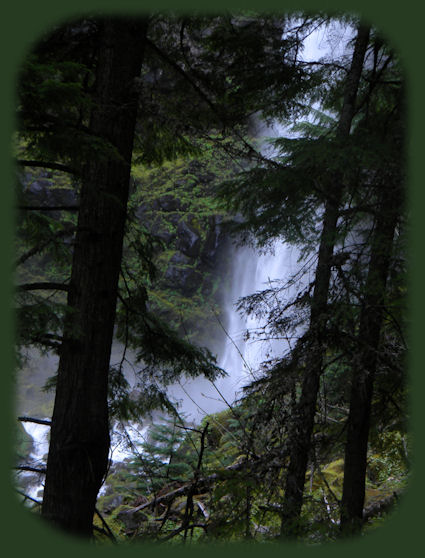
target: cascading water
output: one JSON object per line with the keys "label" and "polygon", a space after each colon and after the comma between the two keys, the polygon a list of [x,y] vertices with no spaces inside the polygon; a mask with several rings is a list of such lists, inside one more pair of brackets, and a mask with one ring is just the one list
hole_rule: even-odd
{"label": "cascading water", "polygon": [[[36,469],[43,469],[45,466],[45,457],[47,454],[49,445],[48,436],[50,428],[48,425],[39,424],[31,422],[23,422],[22,424],[26,432],[32,439],[31,449],[26,466]],[[43,487],[41,475],[30,471],[20,471],[19,478],[19,483],[25,487],[25,493],[31,498],[36,499]]]}
{"label": "cascading water", "polygon": [[276,340],[260,334],[265,324],[265,318],[258,318],[255,314],[247,315],[237,309],[238,299],[281,284],[295,273],[298,268],[296,249],[277,239],[266,251],[262,252],[250,246],[233,246],[229,259],[231,263],[229,287],[222,297],[224,340],[220,347],[209,347],[217,356],[217,363],[228,375],[213,382],[203,378],[185,379],[169,387],[168,394],[172,401],[179,403],[179,410],[186,419],[198,423],[205,415],[223,410],[233,403],[241,394],[242,387],[254,379],[262,361],[280,356],[290,348],[287,341],[283,339]]}
{"label": "cascading water", "polygon": [[281,339],[277,340],[267,336],[265,318],[260,318],[254,314],[245,315],[237,311],[237,301],[241,298],[276,286],[293,274],[295,265],[293,248],[279,240],[274,243],[269,251],[262,253],[255,249],[247,246],[238,248],[233,259],[233,280],[225,301],[225,312],[227,317],[226,340],[219,361],[220,365],[230,376],[220,382],[220,392],[225,391],[231,402],[236,399],[242,387],[257,377],[259,366],[263,362],[280,356],[289,349],[287,341]]}
{"label": "cascading water", "polygon": [[[206,379],[184,380],[170,387],[168,391],[170,398],[181,403],[179,409],[186,419],[198,423],[205,414],[221,411],[231,404],[241,395],[242,387],[254,379],[262,362],[281,355],[288,350],[288,343],[284,340],[275,340],[259,335],[265,325],[264,318],[259,318],[254,314],[247,315],[237,310],[237,303],[240,298],[265,290],[289,278],[296,270],[297,258],[293,248],[280,241],[276,241],[269,251],[263,253],[249,246],[232,247],[230,278],[230,285],[223,297],[223,326],[225,333],[223,345],[216,349],[218,365],[227,372],[227,376],[217,380],[214,384]],[[133,454],[128,444],[129,438],[133,443],[140,444],[148,432],[149,423],[140,424],[127,424],[124,432],[117,424],[113,429],[111,437],[111,448],[110,457],[113,462],[122,462]],[[44,458],[48,450],[47,436],[49,427],[25,421],[22,425],[33,440],[33,448],[29,458],[32,467],[44,467]],[[42,487],[40,476],[29,473],[21,473],[21,478],[25,477],[26,493],[35,499]],[[121,348],[114,344],[111,362],[120,361]],[[131,384],[131,369],[125,371],[127,378]]]}

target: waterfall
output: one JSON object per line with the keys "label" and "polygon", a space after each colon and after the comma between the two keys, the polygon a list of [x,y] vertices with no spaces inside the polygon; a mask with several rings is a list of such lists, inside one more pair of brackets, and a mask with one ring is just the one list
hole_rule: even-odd
{"label": "waterfall", "polygon": [[[297,253],[294,248],[277,239],[268,251],[263,253],[251,246],[233,246],[229,259],[231,263],[229,287],[222,297],[224,339],[221,347],[209,348],[217,353],[217,363],[228,375],[213,383],[204,378],[184,379],[168,388],[169,397],[180,404],[179,409],[183,417],[198,424],[206,414],[222,411],[232,405],[242,392],[242,388],[258,376],[261,363],[274,357],[279,357],[289,349],[286,340],[260,339],[259,335],[266,322],[254,314],[248,315],[237,311],[237,303],[241,298],[277,285],[294,274],[297,269]],[[121,462],[132,456],[132,450],[128,443],[129,439],[140,446],[148,432],[150,424],[149,419],[142,424],[130,423],[123,430],[117,423],[112,430],[110,458],[112,462]],[[49,427],[25,421],[22,425],[33,440],[33,447],[29,457],[31,467],[45,467],[44,459],[48,451],[48,435]],[[25,482],[27,494],[35,499],[42,487],[40,475],[22,472],[19,477]],[[119,344],[114,344],[110,363],[119,362],[121,358],[122,348]],[[134,370],[125,365],[125,374],[131,385],[134,383]]]}
{"label": "waterfall", "polygon": [[[233,246],[231,255],[230,286],[222,296],[224,339],[222,346],[216,349],[218,365],[227,372],[227,376],[218,380],[214,383],[202,378],[187,380],[183,379],[168,389],[169,398],[180,402],[180,409],[184,418],[198,423],[207,414],[224,410],[240,396],[242,388],[258,375],[262,361],[283,355],[289,348],[287,341],[258,337],[265,324],[264,318],[260,318],[253,314],[247,315],[237,311],[237,303],[240,298],[278,285],[293,275],[298,269],[297,258],[298,254],[294,248],[277,239],[268,251],[263,253],[249,246]],[[117,423],[111,433],[111,445],[110,458],[113,463],[121,462],[132,456],[132,451],[128,444],[128,438],[132,443],[140,444],[148,433],[149,421],[143,421],[143,425],[130,422],[123,431]],[[31,466],[43,467],[48,448],[47,436],[49,427],[25,421],[22,425],[35,442],[30,456]],[[42,479],[39,475],[31,473],[21,473],[21,478],[25,480],[27,494],[36,499],[42,486]],[[114,344],[111,363],[120,359],[122,347]],[[125,369],[127,379],[132,383],[131,375],[134,371]]]}
{"label": "waterfall", "polygon": [[[48,452],[49,443],[48,438],[50,426],[24,421],[22,425],[26,432],[32,439],[31,453],[29,453],[28,460],[25,465],[38,469],[43,469],[45,466],[45,457]],[[25,492],[30,498],[37,499],[41,490],[43,489],[43,475],[41,474],[28,471],[19,471],[19,484],[24,486]]]}
{"label": "waterfall", "polygon": [[247,315],[237,310],[237,303],[240,298],[277,286],[294,274],[298,268],[297,261],[297,250],[277,239],[265,253],[249,246],[233,246],[231,255],[230,284],[222,299],[224,339],[221,347],[209,348],[217,353],[217,363],[227,373],[226,377],[218,379],[214,383],[202,378],[183,380],[168,389],[168,395],[175,401],[180,402],[180,408],[186,418],[198,422],[205,414],[218,412],[227,408],[241,395],[242,387],[258,376],[258,369],[263,361],[282,356],[290,347],[287,341],[282,339],[278,340],[259,335],[265,325],[265,320],[253,314]]}
{"label": "waterfall", "polygon": [[287,340],[269,338],[265,329],[266,323],[265,317],[260,318],[254,314],[246,315],[237,311],[237,303],[240,298],[277,286],[295,272],[294,249],[280,240],[276,240],[269,251],[262,253],[255,249],[247,246],[238,248],[233,259],[233,271],[232,284],[225,298],[225,312],[227,319],[226,338],[219,361],[220,366],[229,374],[228,379],[221,381],[221,390],[226,391],[231,401],[235,400],[240,394],[241,388],[252,380],[258,377],[258,369],[263,361],[282,356],[289,348]]}

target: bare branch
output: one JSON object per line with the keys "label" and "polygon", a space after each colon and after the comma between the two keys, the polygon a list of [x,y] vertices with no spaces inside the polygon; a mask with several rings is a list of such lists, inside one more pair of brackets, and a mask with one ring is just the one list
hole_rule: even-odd
{"label": "bare branch", "polygon": [[17,466],[12,468],[19,471],[25,471],[37,473],[42,474],[46,474],[46,469],[44,468],[37,468],[29,466]]}
{"label": "bare branch", "polygon": [[33,498],[21,491],[17,489],[16,492],[24,497],[25,500],[30,500],[35,503],[41,506],[42,504],[42,502],[37,500]]}
{"label": "bare branch", "polygon": [[160,542],[166,542],[186,529],[192,529],[196,527],[199,527],[205,529],[203,530],[207,530],[207,526],[206,524],[198,523],[193,523],[187,526],[181,526],[173,531],[169,534],[160,540]]}
{"label": "bare branch", "polygon": [[41,290],[58,290],[67,292],[70,286],[63,283],[51,282],[37,282],[33,283],[22,284],[15,287],[18,292],[28,291]]}
{"label": "bare branch", "polygon": [[[268,469],[281,468],[288,453],[286,446],[277,450],[274,455],[271,451],[262,459],[248,460],[237,461],[237,462],[205,477],[200,478],[196,482],[196,494],[207,493],[213,483],[228,479],[234,474],[243,473],[254,476],[263,474],[261,467],[265,465]],[[163,502],[167,502],[181,496],[187,495],[194,485],[194,480],[180,487],[160,496],[154,498],[149,501],[134,508],[129,509],[124,513],[132,514],[136,512],[156,505]]]}
{"label": "bare branch", "polygon": [[76,170],[69,166],[59,163],[45,161],[31,160],[17,160],[16,162],[19,166],[28,167],[47,168],[73,174],[76,174]]}
{"label": "bare branch", "polygon": [[68,211],[73,212],[79,210],[79,205],[69,205],[47,206],[31,206],[21,205],[16,208],[21,211]]}
{"label": "bare branch", "polygon": [[103,526],[104,526],[105,532],[113,542],[115,545],[117,542],[117,541],[112,531],[107,523],[99,511],[97,507],[95,507],[95,513],[97,514],[101,521]]}
{"label": "bare branch", "polygon": [[51,426],[51,422],[50,420],[40,419],[32,417],[25,416],[21,416],[17,418],[19,419],[18,420],[22,422],[30,422],[43,425],[50,426]]}

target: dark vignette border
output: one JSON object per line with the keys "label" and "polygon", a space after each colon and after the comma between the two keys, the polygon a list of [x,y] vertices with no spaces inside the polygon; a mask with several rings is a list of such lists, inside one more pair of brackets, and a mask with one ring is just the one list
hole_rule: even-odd
{"label": "dark vignette border", "polygon": [[85,556],[93,554],[112,555],[118,548],[89,546],[51,531],[35,517],[21,509],[11,487],[13,408],[14,396],[12,376],[13,366],[12,344],[14,335],[13,315],[10,309],[11,291],[11,273],[13,257],[13,168],[10,155],[10,137],[13,132],[16,72],[33,41],[52,26],[66,19],[79,16],[90,11],[113,11],[129,14],[151,9],[171,9],[216,11],[220,9],[246,9],[288,11],[299,9],[351,11],[361,14],[382,31],[400,54],[407,72],[408,118],[409,202],[412,220],[412,230],[410,238],[410,333],[411,355],[408,362],[411,388],[411,427],[414,433],[414,452],[413,471],[409,488],[398,511],[382,527],[372,534],[348,542],[332,543],[315,547],[280,545],[245,545],[176,549],[155,548],[136,545],[119,547],[119,551],[134,555],[146,553],[153,557],[170,554],[197,555],[245,556],[262,554],[279,556],[287,551],[294,557],[308,555],[332,557],[341,554],[371,556],[376,554],[399,555],[422,541],[421,497],[424,493],[424,482],[420,474],[423,462],[423,445],[420,426],[424,417],[420,398],[425,379],[421,371],[421,321],[425,307],[421,289],[424,267],[421,255],[425,220],[422,215],[425,193],[420,183],[422,103],[423,67],[421,46],[423,31],[423,19],[414,0],[405,0],[403,4],[381,0],[244,0],[218,0],[202,3],[197,0],[75,0],[71,3],[61,3],[54,0],[17,0],[2,11],[3,30],[0,34],[0,47],[2,82],[0,93],[1,128],[0,203],[0,347],[2,379],[0,394],[0,426],[2,435],[1,484],[2,488],[0,504],[3,546],[13,555],[42,556],[73,554],[78,553]]}

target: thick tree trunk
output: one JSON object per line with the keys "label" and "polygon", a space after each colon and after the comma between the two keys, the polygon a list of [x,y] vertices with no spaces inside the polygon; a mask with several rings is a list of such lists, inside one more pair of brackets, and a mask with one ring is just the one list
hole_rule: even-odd
{"label": "thick tree trunk", "polygon": [[[343,192],[341,184],[342,173],[331,178],[328,198],[325,208],[315,279],[315,287],[312,300],[310,319],[310,333],[311,345],[300,397],[293,419],[290,435],[290,457],[286,479],[281,526],[281,537],[291,537],[297,535],[303,499],[303,494],[310,449],[324,354],[323,335],[327,320],[327,303],[331,272],[332,257],[336,239],[338,214]],[[345,88],[343,105],[337,129],[337,139],[342,145],[349,135],[355,111],[355,103],[369,37],[370,28],[360,24],[358,31],[350,69]]]}
{"label": "thick tree trunk", "polygon": [[341,509],[341,529],[344,534],[353,534],[360,531],[363,521],[368,438],[370,425],[370,418],[374,379],[377,365],[377,359],[384,313],[386,283],[390,265],[394,233],[402,203],[400,191],[397,187],[392,191],[384,191],[372,241],[372,246],[365,290],[365,297],[361,311],[358,338],[358,354],[353,364],[351,390],[345,456],[343,490]]}
{"label": "thick tree trunk", "polygon": [[90,124],[90,132],[113,150],[106,152],[102,145],[99,152],[83,163],[80,207],[68,297],[69,314],[61,348],[42,511],[45,518],[69,532],[90,537],[96,498],[107,469],[109,441],[107,393],[110,354],[115,316],[118,280],[121,261],[134,131],[137,109],[137,92],[134,79],[139,75],[144,52],[147,25],[145,21],[118,19],[105,19],[100,22],[101,28],[97,65],[95,91],[95,105]]}

